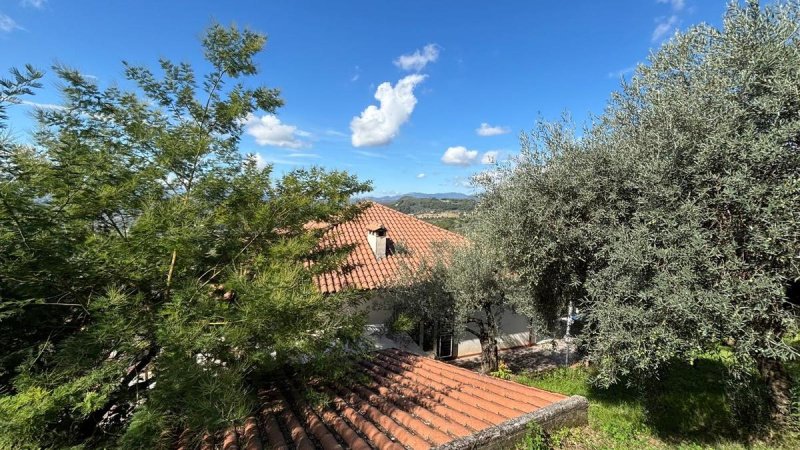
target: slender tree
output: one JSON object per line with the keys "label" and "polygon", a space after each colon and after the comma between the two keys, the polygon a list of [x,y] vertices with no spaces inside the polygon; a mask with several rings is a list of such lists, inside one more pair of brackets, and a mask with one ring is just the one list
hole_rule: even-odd
{"label": "slender tree", "polygon": [[[276,89],[252,86],[257,70],[254,59],[266,43],[263,34],[215,25],[204,35],[203,46],[210,71],[201,77],[189,64],[160,60],[160,75],[144,67],[125,64],[125,74],[134,89],[103,88],[68,67],[54,67],[65,97],[62,107],[37,111],[39,126],[32,145],[3,146],[0,196],[0,341],[3,345],[0,396],[0,448],[64,447],[74,445],[152,448],[172,442],[176,432],[189,428],[196,436],[235,424],[258,406],[251,381],[287,364],[310,361],[305,368],[335,375],[344,352],[354,349],[362,330],[360,316],[349,313],[349,296],[321,296],[311,283],[312,270],[323,270],[337,255],[313,254],[319,236],[303,227],[309,220],[341,221],[358,212],[348,199],[370,187],[345,173],[318,169],[296,170],[276,179],[270,166],[260,168],[254,157],[241,158],[238,144],[246,118],[259,111],[273,113],[283,104]],[[310,257],[319,262],[308,269],[306,262]]]}
{"label": "slender tree", "polygon": [[443,246],[437,250],[435,257],[423,260],[416,266],[406,267],[399,281],[388,289],[387,299],[395,310],[424,323],[436,323],[452,326],[456,336],[471,335],[479,340],[481,347],[481,370],[485,372],[497,371],[499,362],[498,340],[500,336],[502,315],[520,300],[515,278],[509,275],[493,250],[479,243],[459,247]]}

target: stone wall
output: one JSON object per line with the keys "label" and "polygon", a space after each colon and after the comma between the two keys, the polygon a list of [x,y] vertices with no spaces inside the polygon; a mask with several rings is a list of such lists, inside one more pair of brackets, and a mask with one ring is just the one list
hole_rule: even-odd
{"label": "stone wall", "polygon": [[561,428],[581,426],[588,423],[588,400],[581,396],[573,396],[527,414],[483,430],[472,435],[461,438],[435,448],[437,450],[475,450],[479,449],[498,450],[512,448],[520,441],[528,430],[528,424],[533,421],[539,424],[544,431],[553,431]]}

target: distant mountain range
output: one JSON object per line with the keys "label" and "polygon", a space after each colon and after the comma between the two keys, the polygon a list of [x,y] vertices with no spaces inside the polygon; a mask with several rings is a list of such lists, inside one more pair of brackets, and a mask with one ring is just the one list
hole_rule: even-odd
{"label": "distant mountain range", "polygon": [[410,193],[377,197],[372,196],[364,197],[364,200],[369,200],[384,204],[396,202],[397,201],[404,197],[427,199],[454,199],[458,200],[473,199],[474,197],[470,195],[455,192],[435,193],[424,193],[412,192]]}

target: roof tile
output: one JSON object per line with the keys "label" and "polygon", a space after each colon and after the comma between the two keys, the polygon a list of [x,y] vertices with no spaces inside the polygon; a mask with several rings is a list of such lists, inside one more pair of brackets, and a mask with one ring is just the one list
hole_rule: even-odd
{"label": "roof tile", "polygon": [[[218,436],[205,436],[204,448],[214,448],[215,443],[225,449],[360,449],[428,449],[480,431],[492,426],[521,416],[566,398],[561,395],[476,373],[438,361],[393,349],[380,350],[371,361],[362,361],[359,368],[362,375],[350,384],[316,384],[306,385],[291,377],[259,392],[264,404],[256,416],[248,418],[240,429],[232,428]],[[314,409],[303,400],[302,389],[310,389],[327,396],[331,401],[326,405]],[[185,432],[176,444],[184,447]]]}
{"label": "roof tile", "polygon": [[[377,203],[371,202],[360,215],[349,221],[333,226],[323,234],[321,245],[325,248],[333,249],[353,246],[352,250],[339,270],[315,276],[315,285],[322,293],[332,293],[348,288],[367,290],[379,288],[395,281],[402,266],[401,261],[413,264],[433,256],[434,245],[439,242],[447,242],[455,245],[466,243],[466,239],[462,236]],[[367,240],[367,232],[382,227],[387,230],[387,257],[379,259],[375,258]]]}

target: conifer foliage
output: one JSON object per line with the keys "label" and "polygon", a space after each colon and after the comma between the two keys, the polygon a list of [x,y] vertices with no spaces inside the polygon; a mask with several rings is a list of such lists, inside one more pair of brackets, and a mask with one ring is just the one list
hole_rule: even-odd
{"label": "conifer foliage", "polygon": [[[306,222],[343,220],[358,212],[348,199],[370,187],[347,173],[317,169],[297,170],[275,178],[271,166],[259,167],[255,158],[239,156],[239,143],[245,117],[254,112],[274,113],[282,104],[278,90],[254,86],[257,69],[254,59],[266,43],[263,34],[215,25],[206,32],[203,42],[209,72],[203,75],[187,64],[161,60],[159,72],[126,63],[123,67],[132,89],[104,88],[67,66],[54,67],[65,100],[60,107],[37,110],[38,128],[30,145],[4,138],[0,155],[0,448],[124,445],[135,448],[152,448],[174,439],[175,431],[214,432],[245,417],[257,403],[251,381],[291,363],[314,361],[308,368],[336,372],[342,352],[353,349],[362,330],[360,316],[347,312],[352,299],[341,296],[322,297],[313,287],[307,261],[319,237],[302,227]],[[6,109],[37,88],[41,74],[31,68],[3,81],[0,103],[4,126]],[[336,255],[318,255],[313,268],[323,269]]]}

